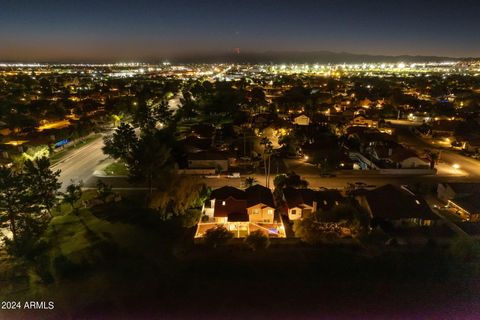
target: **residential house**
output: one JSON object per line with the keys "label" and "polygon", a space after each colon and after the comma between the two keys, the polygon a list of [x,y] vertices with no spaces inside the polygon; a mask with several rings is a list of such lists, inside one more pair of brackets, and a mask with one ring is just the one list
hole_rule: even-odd
{"label": "residential house", "polygon": [[360,126],[372,128],[376,128],[378,125],[378,121],[365,117],[367,116],[361,115],[359,114],[354,117],[350,123],[353,126]]}
{"label": "residential house", "polygon": [[480,192],[480,183],[439,183],[437,186],[437,195],[438,199],[446,203],[450,200],[454,199],[468,196],[474,193]]}
{"label": "residential house", "polygon": [[436,222],[439,218],[431,209],[423,198],[414,194],[406,188],[388,184],[373,190],[363,192],[355,197],[359,204],[369,213],[373,226],[379,226],[385,230],[392,227],[416,225],[414,226],[426,226],[431,225]]}
{"label": "residential house", "polygon": [[378,144],[389,144],[391,143],[396,145],[394,138],[390,134],[380,132],[378,129],[359,126],[349,126],[346,131],[349,139],[353,139],[358,141],[361,152],[365,152],[366,148]]}
{"label": "residential house", "polygon": [[311,121],[311,119],[307,116],[303,114],[298,116],[297,116],[293,118],[293,124],[302,126],[306,126],[310,125]]}
{"label": "residential house", "polygon": [[343,202],[344,198],[338,190],[325,190],[317,191],[310,189],[296,189],[291,187],[283,188],[283,199],[286,205],[286,212],[290,221],[298,220],[311,213],[319,210],[324,211],[330,210],[333,207]]}
{"label": "residential house", "polygon": [[235,233],[236,237],[244,237],[248,235],[249,231],[249,218],[247,210],[247,203],[245,193],[244,191],[230,186],[226,186],[215,190],[211,193],[210,199],[206,201],[203,210],[204,215],[208,217],[208,223],[198,223],[196,237],[202,237],[207,230],[221,224],[230,231]]}
{"label": "residential house", "polygon": [[471,152],[479,153],[480,151],[480,137],[476,135],[473,135],[469,137],[456,137],[456,141],[460,144],[462,149]]}
{"label": "residential house", "polygon": [[388,157],[390,162],[396,164],[398,168],[429,168],[429,163],[423,159],[418,156],[416,152],[410,149],[404,148],[398,148]]}
{"label": "residential house", "polygon": [[442,139],[449,139],[453,141],[454,137],[455,129],[461,122],[460,120],[440,120],[436,121],[432,121],[430,125],[431,135],[433,138]]}
{"label": "residential house", "polygon": [[201,237],[205,230],[220,224],[224,226],[229,230],[235,233],[239,238],[247,235],[254,230],[260,230],[274,236],[285,236],[282,222],[275,222],[275,207],[272,193],[270,189],[259,185],[255,185],[244,190],[229,186],[225,186],[218,189],[213,190],[203,209],[204,215],[208,217],[208,222],[200,223],[197,232],[197,237]]}
{"label": "residential house", "polygon": [[371,107],[373,103],[370,99],[366,98],[364,99],[360,101],[359,100],[359,105],[363,108],[369,108]]}
{"label": "residential house", "polygon": [[228,153],[216,151],[200,151],[202,152],[190,153],[187,155],[188,167],[190,169],[214,169],[219,172],[223,172],[228,171],[229,167],[234,163],[236,159]]}
{"label": "residential house", "polygon": [[270,189],[257,184],[246,189],[245,192],[247,203],[247,212],[249,217],[249,221],[255,222],[274,223],[274,213],[275,207],[272,194]]}
{"label": "residential house", "polygon": [[373,160],[383,163],[383,167],[404,168],[429,168],[429,163],[423,159],[420,158],[414,150],[408,149],[397,143],[392,141],[385,141],[378,143],[371,143],[366,149],[366,153],[368,153]]}
{"label": "residential house", "polygon": [[245,191],[229,186],[225,186],[218,189],[213,190],[210,196],[210,198],[206,203],[204,209],[204,214],[208,216],[212,220],[218,223],[237,222],[249,222],[249,217],[247,211],[247,203]]}
{"label": "residential house", "polygon": [[300,219],[305,216],[317,210],[317,204],[314,200],[313,195],[314,191],[310,189],[297,189],[290,187],[288,187],[283,190],[283,200],[285,201],[288,217],[291,221]]}

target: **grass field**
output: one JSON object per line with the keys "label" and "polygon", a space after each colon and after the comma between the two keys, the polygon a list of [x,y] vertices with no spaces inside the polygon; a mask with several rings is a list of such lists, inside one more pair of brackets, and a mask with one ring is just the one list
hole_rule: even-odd
{"label": "grass field", "polygon": [[105,174],[111,176],[125,176],[129,174],[128,168],[126,166],[123,162],[117,161],[108,165],[104,170]]}

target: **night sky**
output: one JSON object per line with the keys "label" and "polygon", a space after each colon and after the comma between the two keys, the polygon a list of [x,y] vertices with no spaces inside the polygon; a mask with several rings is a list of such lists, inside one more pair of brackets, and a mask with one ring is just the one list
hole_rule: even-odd
{"label": "night sky", "polygon": [[147,59],[158,58],[171,58],[199,53],[224,53],[240,47],[241,52],[286,51],[309,51],[324,50],[357,53],[392,55],[409,54],[415,55],[468,56],[480,57],[480,1],[458,0],[454,1],[390,0],[377,1],[333,0],[234,0],[173,0],[169,1],[155,0],[86,0],[78,1],[56,0],[0,0],[0,60],[30,61]]}

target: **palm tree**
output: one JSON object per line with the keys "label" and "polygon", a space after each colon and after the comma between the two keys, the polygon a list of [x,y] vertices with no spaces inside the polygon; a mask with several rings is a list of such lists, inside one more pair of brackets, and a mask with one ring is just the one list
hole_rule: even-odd
{"label": "palm tree", "polygon": [[268,157],[268,161],[270,164],[270,157],[272,149],[272,144],[270,140],[266,137],[263,137],[261,140],[260,144],[264,146],[264,152],[263,156],[265,173],[266,181],[265,186],[268,187],[268,178],[269,170],[267,170],[267,155]]}
{"label": "palm tree", "polygon": [[120,121],[124,118],[124,114],[122,113],[118,113],[120,114],[111,114],[111,119],[112,117],[114,127],[117,127],[120,123]]}

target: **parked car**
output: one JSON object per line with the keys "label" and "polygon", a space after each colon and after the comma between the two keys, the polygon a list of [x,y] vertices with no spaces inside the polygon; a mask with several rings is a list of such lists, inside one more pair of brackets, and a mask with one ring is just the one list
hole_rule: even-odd
{"label": "parked car", "polygon": [[220,178],[221,177],[220,174],[216,174],[218,175],[205,175],[204,178]]}
{"label": "parked car", "polygon": [[330,178],[334,177],[337,175],[330,173],[323,173],[319,175],[321,176],[319,177]]}
{"label": "parked car", "polygon": [[233,173],[228,175],[227,178],[241,178],[241,176],[239,172],[235,172]]}

